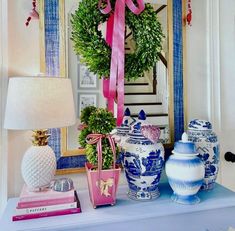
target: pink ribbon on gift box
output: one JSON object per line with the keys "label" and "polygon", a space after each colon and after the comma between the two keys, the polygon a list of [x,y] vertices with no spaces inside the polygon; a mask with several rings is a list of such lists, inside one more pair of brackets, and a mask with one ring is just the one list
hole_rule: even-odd
{"label": "pink ribbon on gift box", "polygon": [[[110,75],[109,79],[103,79],[103,91],[104,95],[108,100],[108,110],[114,113],[114,102],[117,94],[117,126],[121,126],[124,109],[124,82],[125,60],[125,51],[124,47],[125,41],[125,4],[134,14],[138,15],[144,10],[145,6],[143,0],[137,0],[138,6],[134,5],[133,0],[116,0],[115,5],[114,14],[111,14],[107,22],[106,38],[106,42],[112,47],[111,62]],[[99,4],[98,6],[102,13],[106,14],[110,13],[112,9],[111,5],[110,0],[99,0]],[[101,6],[104,2],[107,4],[105,8],[101,10]]]}

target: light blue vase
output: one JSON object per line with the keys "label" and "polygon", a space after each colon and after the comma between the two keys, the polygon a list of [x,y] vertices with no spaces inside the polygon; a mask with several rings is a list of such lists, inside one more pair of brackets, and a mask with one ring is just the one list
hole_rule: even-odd
{"label": "light blue vase", "polygon": [[197,194],[203,182],[204,174],[205,171],[203,163],[197,155],[195,144],[192,142],[188,141],[188,137],[186,133],[184,133],[181,141],[175,143],[173,153],[169,158],[166,164],[165,168],[169,183],[174,192],[171,198],[174,202],[185,204],[195,204],[201,202]]}
{"label": "light blue vase", "polygon": [[146,124],[146,116],[143,110],[139,114],[138,120],[132,125],[132,128],[128,135],[128,138],[123,145],[124,152],[123,155],[123,164],[129,188],[128,195],[131,199],[144,201],[147,200],[156,199],[160,194],[158,187],[161,175],[163,165],[164,161],[164,149],[162,143],[154,143],[142,135],[141,131],[141,127]]}

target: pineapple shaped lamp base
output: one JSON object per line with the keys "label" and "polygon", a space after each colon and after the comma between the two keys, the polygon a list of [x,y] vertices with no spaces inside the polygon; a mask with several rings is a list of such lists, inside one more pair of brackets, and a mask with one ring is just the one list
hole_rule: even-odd
{"label": "pineapple shaped lamp base", "polygon": [[31,191],[36,191],[43,190],[43,188],[48,187],[50,183],[53,179],[55,174],[56,166],[56,161],[55,154],[51,147],[47,146],[49,134],[47,134],[47,130],[38,130],[33,133],[34,140],[32,141],[33,145],[26,152],[23,158],[21,168],[22,175],[25,182]]}

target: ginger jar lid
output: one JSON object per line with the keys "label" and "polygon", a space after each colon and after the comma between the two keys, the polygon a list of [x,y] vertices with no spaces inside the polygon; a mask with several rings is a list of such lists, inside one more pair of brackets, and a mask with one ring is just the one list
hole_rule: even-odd
{"label": "ginger jar lid", "polygon": [[149,124],[146,120],[146,115],[143,109],[139,112],[138,119],[131,127],[131,129],[128,135],[129,135],[130,139],[135,139],[135,143],[137,141],[140,143],[149,144],[153,144],[155,145],[158,141],[159,143],[159,139],[161,132],[160,128],[158,126]]}
{"label": "ginger jar lid", "polygon": [[130,127],[131,127],[129,134],[129,135],[139,133],[142,135],[141,130],[142,126],[146,125],[150,125],[146,122],[146,112],[145,114],[144,110],[141,110],[138,115],[138,119],[133,123],[132,123]]}
{"label": "ginger jar lid", "polygon": [[188,129],[191,130],[206,131],[211,131],[212,129],[212,124],[208,121],[204,120],[194,119],[193,121],[192,119],[188,125]]}
{"label": "ginger jar lid", "polygon": [[117,133],[120,134],[124,135],[128,133],[130,130],[131,125],[135,122],[135,119],[131,117],[131,113],[129,109],[130,108],[126,108],[123,119],[122,124],[118,127],[117,128]]}
{"label": "ginger jar lid", "polygon": [[185,133],[183,133],[182,138],[180,141],[176,142],[175,141],[174,147],[174,151],[173,149],[172,153],[177,154],[182,154],[193,155],[197,155],[198,153],[196,151],[196,147],[194,143],[190,141],[188,141],[188,135]]}

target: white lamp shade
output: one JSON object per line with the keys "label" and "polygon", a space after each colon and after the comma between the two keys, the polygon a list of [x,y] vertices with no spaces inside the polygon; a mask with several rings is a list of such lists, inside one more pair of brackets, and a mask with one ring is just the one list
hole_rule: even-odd
{"label": "white lamp shade", "polygon": [[73,95],[72,91],[71,80],[66,78],[46,77],[16,77],[10,78],[9,82],[7,99],[5,117],[4,128],[19,130],[57,128],[69,126],[75,124],[75,113]]}

